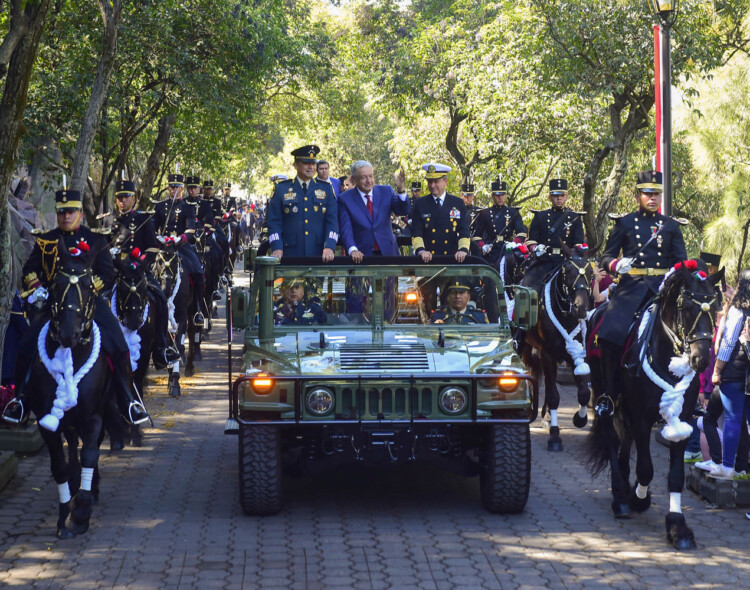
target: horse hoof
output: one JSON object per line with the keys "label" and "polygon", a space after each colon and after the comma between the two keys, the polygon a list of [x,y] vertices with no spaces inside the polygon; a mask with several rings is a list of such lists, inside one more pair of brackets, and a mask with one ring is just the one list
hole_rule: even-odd
{"label": "horse hoof", "polygon": [[563,451],[563,445],[561,439],[550,439],[547,443],[547,450],[551,452],[559,452]]}
{"label": "horse hoof", "polygon": [[110,442],[110,451],[111,453],[115,453],[120,451],[124,449],[125,445],[123,441],[121,440],[115,439],[111,439]]}
{"label": "horse hoof", "polygon": [[612,501],[612,507],[613,513],[616,519],[622,519],[629,518],[631,514],[630,505],[626,502],[622,502]]}
{"label": "horse hoof", "polygon": [[669,512],[665,518],[666,534],[667,542],[671,544],[676,550],[691,550],[696,548],[693,532],[687,525],[684,517],[682,513]]}
{"label": "horse hoof", "polygon": [[642,499],[638,497],[635,493],[635,489],[633,489],[628,503],[630,508],[634,511],[640,513],[644,512],[650,508],[651,504],[651,494],[649,490],[646,497]]}
{"label": "horse hoof", "polygon": [[92,507],[94,500],[92,492],[87,490],[79,490],[71,501],[71,505],[70,514],[66,522],[66,526],[74,535],[82,534],[88,531]]}
{"label": "horse hoof", "polygon": [[63,540],[70,539],[75,537],[75,533],[63,526],[58,528],[56,532],[56,538]]}
{"label": "horse hoof", "polygon": [[[185,370],[184,372],[186,377],[193,377],[195,373],[194,366],[188,364],[187,366],[186,364]],[[198,359],[196,358],[196,360],[200,360]]]}
{"label": "horse hoof", "polygon": [[582,418],[577,411],[573,416],[573,423],[576,428],[582,428],[586,426],[588,420],[588,416],[586,415],[585,414]]}

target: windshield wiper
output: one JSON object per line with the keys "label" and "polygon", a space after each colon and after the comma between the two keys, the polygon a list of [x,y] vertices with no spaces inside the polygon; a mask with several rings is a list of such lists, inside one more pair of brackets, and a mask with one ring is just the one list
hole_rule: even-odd
{"label": "windshield wiper", "polygon": [[447,270],[447,267],[443,267],[425,281],[421,283],[422,286],[427,284],[433,280],[438,276]]}

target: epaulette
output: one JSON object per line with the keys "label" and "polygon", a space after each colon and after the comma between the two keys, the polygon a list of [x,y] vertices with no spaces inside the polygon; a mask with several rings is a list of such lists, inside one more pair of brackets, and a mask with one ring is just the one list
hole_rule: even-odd
{"label": "epaulette", "polygon": [[613,213],[609,213],[608,216],[610,219],[615,220],[623,218],[628,214],[621,214]]}
{"label": "epaulette", "polygon": [[35,228],[31,230],[32,235],[40,235],[46,232],[45,231],[45,230],[39,228]]}
{"label": "epaulette", "polygon": [[276,183],[277,186],[288,183],[290,184],[293,183],[294,179],[285,179],[287,180],[283,180]]}
{"label": "epaulette", "polygon": [[102,227],[100,228],[92,228],[91,231],[98,234],[103,235],[109,235],[111,232],[111,228],[107,227]]}
{"label": "epaulette", "polygon": [[686,225],[690,222],[687,219],[683,218],[673,217],[673,218],[678,224],[682,225]]}
{"label": "epaulette", "polygon": [[585,211],[572,211],[571,209],[571,212],[577,215],[585,215],[588,213]]}
{"label": "epaulette", "polygon": [[530,212],[535,214],[537,213],[541,213],[542,211],[543,210],[529,209]]}
{"label": "epaulette", "polygon": [[107,213],[102,213],[97,215],[95,219],[99,220],[103,219],[111,215],[111,212],[105,212]]}

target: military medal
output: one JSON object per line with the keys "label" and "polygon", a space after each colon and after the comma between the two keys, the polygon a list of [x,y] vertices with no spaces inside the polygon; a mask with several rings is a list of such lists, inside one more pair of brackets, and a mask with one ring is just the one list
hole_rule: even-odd
{"label": "military medal", "polygon": [[297,213],[299,209],[298,208],[296,205],[294,207],[293,205],[292,211],[293,213]]}
{"label": "military medal", "polygon": [[454,220],[459,219],[461,218],[461,214],[459,210],[455,208],[452,208],[450,212],[450,219]]}

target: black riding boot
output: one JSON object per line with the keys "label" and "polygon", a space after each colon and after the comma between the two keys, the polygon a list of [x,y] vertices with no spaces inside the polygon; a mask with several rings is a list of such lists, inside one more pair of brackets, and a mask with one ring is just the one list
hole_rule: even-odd
{"label": "black riding boot", "polygon": [[155,321],[155,349],[152,356],[155,367],[160,370],[180,359],[179,351],[168,343],[168,311],[167,298],[160,288],[149,280],[148,291],[152,304],[156,307],[157,312],[154,317]]}
{"label": "black riding boot", "polygon": [[19,342],[18,347],[15,370],[15,397],[2,410],[2,419],[13,424],[21,423],[27,419],[29,411],[26,392],[31,375],[33,366],[38,356],[37,347],[38,336],[45,322],[49,318],[49,314],[40,312],[33,317],[30,325]]}
{"label": "black riding boot", "polygon": [[117,393],[117,400],[120,411],[127,421],[135,425],[143,423],[149,420],[149,416],[143,404],[139,393],[136,389],[132,379],[129,354],[114,354],[110,356],[113,366],[113,380]]}
{"label": "black riding boot", "polygon": [[194,302],[196,310],[193,320],[196,327],[202,328],[205,322],[205,318],[208,313],[205,306],[204,296],[205,288],[205,279],[203,273],[196,273],[191,275],[193,282],[193,290]]}

